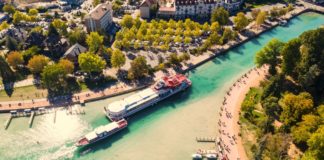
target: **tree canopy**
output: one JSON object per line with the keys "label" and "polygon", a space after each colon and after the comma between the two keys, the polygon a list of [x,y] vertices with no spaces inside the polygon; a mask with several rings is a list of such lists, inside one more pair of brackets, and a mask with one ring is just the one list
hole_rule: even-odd
{"label": "tree canopy", "polygon": [[7,57],[7,61],[11,67],[12,66],[15,69],[17,69],[19,66],[24,64],[24,60],[22,54],[16,51],[12,52],[10,52]]}
{"label": "tree canopy", "polygon": [[112,67],[120,69],[118,68],[122,67],[125,64],[126,60],[125,55],[118,49],[114,49],[116,50],[113,50],[111,58],[111,63]]}
{"label": "tree canopy", "polygon": [[57,64],[53,64],[45,67],[41,75],[41,80],[43,84],[49,91],[58,92],[63,88],[65,88],[67,87],[66,76],[66,71],[62,65]]}
{"label": "tree canopy", "polygon": [[46,57],[42,55],[37,55],[33,56],[28,62],[28,65],[27,66],[32,73],[37,74],[41,73],[45,66],[47,66],[49,62],[49,59]]}
{"label": "tree canopy", "polygon": [[140,56],[136,57],[131,63],[131,68],[129,69],[128,76],[129,79],[137,79],[142,77],[148,74],[149,70],[149,65],[148,67],[147,62],[145,58],[146,57]]}
{"label": "tree canopy", "polygon": [[211,14],[211,22],[217,22],[221,25],[225,25],[228,24],[229,20],[229,14],[227,10],[226,10],[222,7],[218,7],[214,9]]}
{"label": "tree canopy", "polygon": [[106,63],[101,57],[97,55],[92,53],[87,52],[79,55],[78,60],[79,65],[82,71],[92,74],[90,73],[100,73],[105,68],[106,64]]}
{"label": "tree canopy", "polygon": [[248,19],[243,12],[239,12],[236,16],[235,18],[234,16],[234,23],[237,30],[240,31],[244,29],[249,23],[249,20]]}
{"label": "tree canopy", "polygon": [[103,43],[103,39],[104,37],[99,35],[99,33],[97,32],[91,32],[90,35],[87,36],[86,41],[87,44],[89,48],[89,52],[94,53],[96,53],[101,47]]}

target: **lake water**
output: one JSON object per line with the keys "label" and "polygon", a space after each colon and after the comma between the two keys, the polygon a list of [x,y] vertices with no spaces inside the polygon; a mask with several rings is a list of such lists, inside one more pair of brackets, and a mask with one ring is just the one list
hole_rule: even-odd
{"label": "lake water", "polygon": [[[324,16],[316,13],[305,13],[291,20],[286,27],[278,27],[230,51],[226,55],[218,57],[190,72],[190,78],[193,82],[193,86],[185,92],[181,93],[166,100],[129,118],[129,124],[128,128],[102,141],[83,149],[77,149],[73,145],[78,138],[99,126],[109,123],[103,112],[103,107],[109,103],[127,96],[125,95],[89,103],[85,107],[86,115],[66,115],[65,111],[58,111],[55,124],[53,118],[54,114],[48,114],[36,117],[31,129],[28,125],[28,118],[22,118],[14,119],[7,130],[1,127],[0,132],[1,141],[0,144],[0,160],[17,159],[27,160],[32,159],[81,159],[86,160],[90,159],[99,160],[138,160],[143,159],[166,160],[171,160],[190,159],[192,153],[196,152],[197,149],[212,149],[214,144],[199,144],[195,141],[195,137],[200,136],[217,136],[217,123],[219,106],[220,106],[226,89],[239,77],[248,70],[254,66],[254,55],[263,45],[273,38],[277,38],[283,41],[287,41],[300,35],[302,32],[319,27],[324,24]],[[3,113],[0,117],[0,123],[4,124],[9,115]]]}

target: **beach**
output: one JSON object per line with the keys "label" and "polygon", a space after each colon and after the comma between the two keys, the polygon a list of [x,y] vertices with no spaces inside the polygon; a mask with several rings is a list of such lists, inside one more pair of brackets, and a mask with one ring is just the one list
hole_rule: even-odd
{"label": "beach", "polygon": [[264,79],[267,74],[268,67],[264,66],[260,68],[254,68],[250,70],[242,76],[230,87],[225,96],[223,101],[223,105],[219,113],[220,117],[218,122],[219,128],[220,140],[221,148],[223,148],[223,153],[227,155],[230,160],[238,159],[247,160],[247,156],[243,146],[241,137],[239,136],[240,128],[239,123],[240,111],[241,105],[246,95],[249,91],[251,87],[259,86],[260,82]]}

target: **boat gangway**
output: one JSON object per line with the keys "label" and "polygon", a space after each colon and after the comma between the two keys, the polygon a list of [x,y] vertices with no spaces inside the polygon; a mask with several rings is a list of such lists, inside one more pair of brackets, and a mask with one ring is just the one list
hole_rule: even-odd
{"label": "boat gangway", "polygon": [[29,127],[31,128],[35,115],[35,111],[32,111],[31,114],[29,121]]}

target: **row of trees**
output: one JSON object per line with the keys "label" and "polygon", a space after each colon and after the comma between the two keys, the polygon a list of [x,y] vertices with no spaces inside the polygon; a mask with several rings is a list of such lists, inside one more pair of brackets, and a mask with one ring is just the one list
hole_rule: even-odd
{"label": "row of trees", "polygon": [[[261,66],[265,64],[269,65],[269,72],[272,76],[269,80],[263,83],[263,91],[259,97],[261,99],[253,101],[254,98],[246,98],[243,108],[244,116],[259,127],[261,131],[258,141],[260,146],[255,151],[256,158],[265,157],[272,159],[276,159],[284,157],[288,157],[288,145],[291,140],[304,152],[302,159],[324,159],[324,148],[323,143],[324,131],[324,107],[323,103],[324,85],[324,59],[322,55],[324,48],[324,28],[317,29],[305,32],[297,38],[291,40],[285,43],[275,39],[271,40],[267,45],[256,54],[255,60],[257,65]],[[264,111],[263,119],[257,122],[258,116],[254,112],[259,101]],[[264,147],[262,144],[273,142],[280,144],[279,148]],[[282,127],[275,129],[273,125],[274,120],[281,122]],[[272,137],[283,136],[288,137],[286,141],[278,141]]]}

